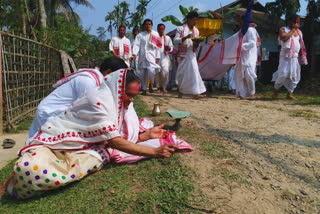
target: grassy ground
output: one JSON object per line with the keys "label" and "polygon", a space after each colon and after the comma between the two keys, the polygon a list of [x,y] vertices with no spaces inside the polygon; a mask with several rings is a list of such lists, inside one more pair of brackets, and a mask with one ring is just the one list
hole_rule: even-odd
{"label": "grassy ground", "polygon": [[4,130],[5,132],[6,133],[10,133],[8,134],[14,133],[18,133],[20,131],[29,130],[30,127],[32,123],[33,119],[34,118],[29,116],[27,117],[19,123],[16,127],[12,128],[8,128]]}
{"label": "grassy ground", "polygon": [[[174,154],[172,158],[168,159],[151,159],[132,164],[109,164],[103,169],[77,182],[60,189],[48,192],[39,197],[24,201],[18,201],[8,197],[2,198],[0,202],[0,213],[186,213],[194,213],[199,212],[190,206],[196,197],[200,197],[196,190],[195,182],[192,180],[193,174],[183,163],[178,154]],[[137,97],[135,103],[135,107],[140,117],[151,115],[143,102]],[[10,174],[13,167],[13,162],[0,171],[0,181],[2,181]],[[159,118],[167,118],[165,114]]]}

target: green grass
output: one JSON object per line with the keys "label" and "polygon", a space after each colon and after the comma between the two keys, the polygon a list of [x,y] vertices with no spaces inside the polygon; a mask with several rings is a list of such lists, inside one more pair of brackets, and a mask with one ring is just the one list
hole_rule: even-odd
{"label": "green grass", "polygon": [[300,110],[290,110],[289,112],[291,116],[299,117],[303,117],[310,120],[312,119],[319,118],[315,112],[311,110],[307,109],[304,109]]}
{"label": "green grass", "polygon": [[[279,93],[278,97],[275,101],[279,100],[282,101],[286,100],[294,104],[313,105],[319,105],[320,103],[320,97],[318,94],[314,94],[308,93],[304,90],[298,90],[294,92],[293,96],[297,98],[299,100],[288,100],[287,97],[287,92],[286,90],[282,88]],[[256,86],[256,94],[258,99],[269,101],[267,100],[273,101],[272,96],[274,89],[273,85],[265,85],[259,84],[257,81]]]}
{"label": "green grass", "polygon": [[210,155],[211,157],[219,159],[228,159],[232,158],[232,156],[221,143],[215,142],[202,142],[200,145],[200,149]]}
{"label": "green grass", "polygon": [[33,119],[32,117],[27,117],[19,123],[15,128],[8,128],[4,130],[7,133],[18,133],[20,131],[29,130],[31,126]]}
{"label": "green grass", "polygon": [[[123,164],[119,165],[113,164],[108,164],[104,169],[77,182],[60,189],[49,191],[40,197],[24,201],[18,201],[12,198],[8,197],[1,200],[0,213],[167,213],[188,212],[189,199],[195,187],[192,180],[192,175],[188,169],[176,154],[171,159],[152,159],[133,164]],[[0,177],[2,181],[11,171],[13,162],[4,169],[0,171]]]}
{"label": "green grass", "polygon": [[29,130],[31,126],[33,119],[32,117],[28,117],[25,119],[20,123],[19,124],[16,129],[19,130]]}
{"label": "green grass", "polygon": [[251,185],[251,183],[247,180],[243,178],[237,173],[235,173],[227,169],[214,169],[212,173],[214,177],[215,176],[221,176],[223,178],[224,182],[228,184],[232,182],[236,182],[240,184]]}
{"label": "green grass", "polygon": [[152,116],[150,111],[148,109],[146,104],[141,100],[140,95],[139,95],[135,97],[134,106],[135,111],[136,111],[139,118],[146,117],[150,117]]}
{"label": "green grass", "polygon": [[[202,197],[197,192],[193,173],[185,165],[179,156],[176,154],[169,159],[150,159],[131,164],[108,164],[101,170],[65,187],[56,190],[48,191],[39,197],[23,201],[19,201],[7,196],[0,200],[0,213],[194,213],[198,210],[192,207],[193,201]],[[135,102],[135,107],[140,117],[147,116],[150,114],[145,105],[138,97]],[[15,161],[13,161],[0,171],[0,183],[11,173]]]}

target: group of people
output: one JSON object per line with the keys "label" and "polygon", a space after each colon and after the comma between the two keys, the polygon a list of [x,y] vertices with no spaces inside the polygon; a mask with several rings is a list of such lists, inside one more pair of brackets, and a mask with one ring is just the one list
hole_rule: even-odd
{"label": "group of people", "polygon": [[[149,78],[149,92],[152,92],[153,84],[157,82],[158,89],[165,93],[168,80],[170,59],[168,53],[173,51],[173,43],[177,48],[177,61],[178,65],[176,75],[179,93],[178,97],[191,93],[196,99],[203,98],[206,89],[200,75],[196,58],[196,51],[200,43],[191,39],[199,37],[199,31],[195,26],[198,16],[197,12],[189,12],[185,25],[178,27],[174,40],[164,34],[166,27],[162,24],[158,24],[158,33],[152,30],[153,23],[150,19],[146,19],[143,24],[144,31],[140,33],[138,28],[134,28],[134,42],[125,37],[126,30],[125,26],[119,26],[119,37],[111,38],[110,49],[114,56],[105,60],[98,69],[82,69],[63,78],[53,85],[55,90],[42,100],[38,107],[24,147],[19,152],[19,158],[14,166],[13,173],[1,184],[0,195],[7,193],[18,199],[25,199],[42,193],[48,190],[55,189],[82,178],[87,175],[102,168],[108,162],[124,163],[133,162],[149,157],[161,157],[168,158],[177,150],[193,151],[192,147],[184,141],[177,139],[174,132],[164,130],[164,125],[154,127],[153,122],[146,118],[139,119],[134,109],[132,101],[142,88],[142,94],[146,94],[148,78]],[[281,50],[279,67],[272,77],[275,82],[275,91],[272,97],[276,98],[281,85],[288,89],[288,99],[294,99],[292,93],[300,79],[300,64],[306,64],[306,53],[299,25],[299,17],[289,18],[288,26],[280,29]],[[234,74],[237,98],[242,99],[247,97],[254,98],[256,73],[255,69],[257,61],[257,50],[260,45],[260,40],[254,24],[250,24],[242,38],[241,53],[241,59],[235,67]]]}
{"label": "group of people", "polygon": [[[177,97],[181,98],[185,94],[192,94],[197,99],[205,97],[206,89],[200,75],[196,57],[199,42],[192,40],[193,39],[199,37],[199,31],[195,26],[198,17],[198,13],[193,11],[187,15],[185,24],[177,28],[176,34],[173,40],[165,34],[165,24],[158,24],[157,32],[151,29],[153,25],[152,20],[146,19],[143,24],[143,32],[139,33],[139,28],[135,27],[133,30],[134,39],[130,40],[125,37],[125,26],[119,26],[119,36],[112,38],[109,48],[113,55],[121,58],[125,61],[127,65],[133,67],[141,80],[141,88],[143,96],[147,94],[147,86],[152,94],[154,85],[156,85],[159,92],[167,93],[166,87],[170,88],[170,78],[177,83],[179,93]],[[303,41],[301,32],[299,29],[299,16],[293,16],[287,20],[289,25],[280,29],[279,40],[281,46],[279,68],[274,74],[272,80],[275,84],[275,90],[272,97],[277,98],[279,89],[283,86],[288,90],[287,99],[296,99],[292,94],[300,79],[300,64],[307,64],[305,47]],[[252,22],[247,29],[245,34],[241,38],[241,55],[239,63],[231,67],[229,74],[229,88],[235,91],[237,101],[246,98],[255,100],[255,83],[257,78],[256,71],[257,64],[260,63],[258,55],[261,42],[259,35],[256,29],[257,25]],[[177,65],[176,72],[169,70],[173,60]],[[245,15],[240,18],[240,29],[242,29],[245,21]],[[170,58],[169,53],[173,53],[175,58]]]}
{"label": "group of people", "polygon": [[[167,93],[168,84],[170,80],[169,76],[170,70],[171,60],[169,53],[175,52],[175,59],[177,62],[177,69],[176,73],[171,72],[170,79],[176,79],[179,91],[179,97],[181,97],[185,94],[192,94],[197,99],[202,98],[206,95],[202,95],[206,90],[200,75],[196,59],[196,52],[199,45],[199,42],[192,41],[193,38],[199,37],[199,31],[195,26],[198,16],[198,12],[192,11],[187,16],[187,20],[185,24],[177,29],[177,32],[172,42],[170,37],[165,34],[165,25],[161,23],[157,27],[157,32],[152,30],[153,22],[149,19],[144,20],[143,25],[143,31],[139,33],[139,29],[134,27],[133,32],[134,39],[131,41],[125,37],[126,26],[122,25],[118,28],[118,37],[113,37],[109,45],[109,49],[114,55],[123,59],[127,65],[133,67],[141,80],[141,88],[143,96],[147,94],[147,87],[149,87],[149,92],[152,93],[155,85],[156,85],[159,92]],[[178,48],[174,49],[174,44]],[[132,45],[132,51],[130,48]]]}

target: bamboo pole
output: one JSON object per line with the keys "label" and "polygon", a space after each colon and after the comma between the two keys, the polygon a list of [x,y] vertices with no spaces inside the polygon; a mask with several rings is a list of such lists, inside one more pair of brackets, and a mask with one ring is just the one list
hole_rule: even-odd
{"label": "bamboo pole", "polygon": [[[2,136],[3,132],[3,100],[2,83],[2,46],[1,31],[0,32],[0,133]],[[1,30],[1,26],[0,28]]]}

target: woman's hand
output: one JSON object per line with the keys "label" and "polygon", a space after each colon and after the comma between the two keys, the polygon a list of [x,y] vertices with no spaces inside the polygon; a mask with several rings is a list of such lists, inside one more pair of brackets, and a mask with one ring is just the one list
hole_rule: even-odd
{"label": "woman's hand", "polygon": [[174,153],[178,148],[178,146],[171,144],[167,145],[166,145],[156,148],[155,149],[155,157],[170,158],[173,152]]}
{"label": "woman's hand", "polygon": [[148,131],[149,133],[149,139],[163,139],[167,137],[168,135],[168,130],[163,130],[164,126],[164,124],[162,124],[162,125],[154,127]]}

